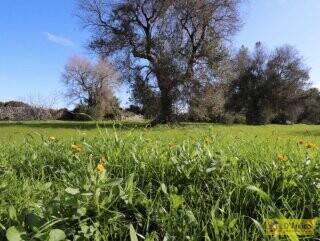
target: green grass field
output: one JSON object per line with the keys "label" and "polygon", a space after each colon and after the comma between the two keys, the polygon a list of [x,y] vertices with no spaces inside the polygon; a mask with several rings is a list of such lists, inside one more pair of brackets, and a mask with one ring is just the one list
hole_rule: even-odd
{"label": "green grass field", "polygon": [[[98,124],[91,122],[0,122],[0,240],[47,240],[51,241],[70,240],[208,240],[316,240],[320,234],[317,224],[320,208],[320,160],[319,156],[320,136],[320,126],[294,125],[288,126],[270,125],[264,126],[222,125],[195,123],[149,128],[147,123],[119,123],[107,122]],[[273,218],[314,219],[315,233],[308,236],[301,236],[295,233],[280,235],[266,235],[266,221]]]}

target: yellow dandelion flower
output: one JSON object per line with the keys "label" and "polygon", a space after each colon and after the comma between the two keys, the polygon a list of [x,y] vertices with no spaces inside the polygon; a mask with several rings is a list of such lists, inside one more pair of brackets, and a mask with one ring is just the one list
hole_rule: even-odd
{"label": "yellow dandelion flower", "polygon": [[285,158],[282,154],[278,154],[277,156],[278,160],[279,160],[283,161]]}
{"label": "yellow dandelion flower", "polygon": [[97,170],[101,172],[105,171],[106,170],[104,166],[105,165],[99,164],[97,166]]}
{"label": "yellow dandelion flower", "polygon": [[71,148],[76,149],[78,148],[78,146],[74,144],[71,144]]}
{"label": "yellow dandelion flower", "polygon": [[308,142],[307,148],[313,148],[317,145],[315,144],[310,142],[309,144]]}
{"label": "yellow dandelion flower", "polygon": [[57,139],[53,136],[50,136],[49,139],[53,141]]}

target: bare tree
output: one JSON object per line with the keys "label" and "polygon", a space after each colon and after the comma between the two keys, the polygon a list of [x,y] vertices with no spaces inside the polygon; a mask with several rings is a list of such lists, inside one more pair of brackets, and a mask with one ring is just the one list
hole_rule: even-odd
{"label": "bare tree", "polygon": [[20,98],[21,100],[29,105],[33,108],[46,109],[53,109],[57,106],[59,98],[59,93],[56,91],[53,92],[47,95],[42,94],[38,93],[30,93],[26,96],[22,98]]}
{"label": "bare tree", "polygon": [[235,33],[239,26],[238,6],[241,0],[133,0],[122,0],[117,2],[105,0],[79,0],[79,15],[83,22],[84,26],[89,28],[92,32],[91,49],[103,56],[119,56],[123,59],[124,67],[128,70],[140,71],[140,74],[153,83],[158,89],[160,93],[160,112],[155,122],[171,122],[173,118],[173,105],[178,95],[179,89],[190,89],[201,81],[199,72],[211,74],[210,78],[216,74],[211,72],[221,60],[225,57],[226,53],[223,42],[230,36]]}
{"label": "bare tree", "polygon": [[81,102],[86,104],[89,107],[96,108],[98,112],[98,117],[102,117],[102,116],[106,111],[109,107],[110,103],[113,102],[114,98],[112,91],[112,88],[116,87],[119,83],[118,79],[118,75],[116,70],[110,62],[106,59],[100,59],[96,64],[92,64],[87,58],[83,57],[76,56],[72,56],[67,63],[62,74],[62,79],[63,83],[67,86],[67,90],[66,95],[73,103],[80,100]]}

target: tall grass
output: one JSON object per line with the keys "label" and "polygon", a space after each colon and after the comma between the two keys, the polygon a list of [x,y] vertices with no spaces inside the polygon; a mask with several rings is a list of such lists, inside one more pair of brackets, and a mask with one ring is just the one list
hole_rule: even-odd
{"label": "tall grass", "polygon": [[[41,142],[28,137],[21,143],[0,143],[0,240],[79,240],[224,240],[312,240],[320,234],[316,228],[315,237],[281,236],[266,236],[265,231],[265,223],[267,218],[280,218],[309,219],[319,217],[320,199],[320,169],[318,148],[306,142],[299,144],[299,140],[277,138],[277,133],[266,138],[241,132],[236,135],[227,135],[229,132],[212,129],[200,132],[179,142],[150,135],[147,130],[121,131],[98,128],[99,135],[92,139],[81,137],[70,140],[42,136]],[[102,164],[104,168],[97,170],[98,164]],[[285,159],[278,158],[280,153]]]}

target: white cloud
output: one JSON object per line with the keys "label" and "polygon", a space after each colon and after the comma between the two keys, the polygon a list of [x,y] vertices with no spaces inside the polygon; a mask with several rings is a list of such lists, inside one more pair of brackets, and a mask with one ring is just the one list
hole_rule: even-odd
{"label": "white cloud", "polygon": [[72,46],[75,44],[72,41],[66,38],[52,34],[48,32],[47,32],[42,33],[46,36],[49,41],[62,45],[67,46]]}

